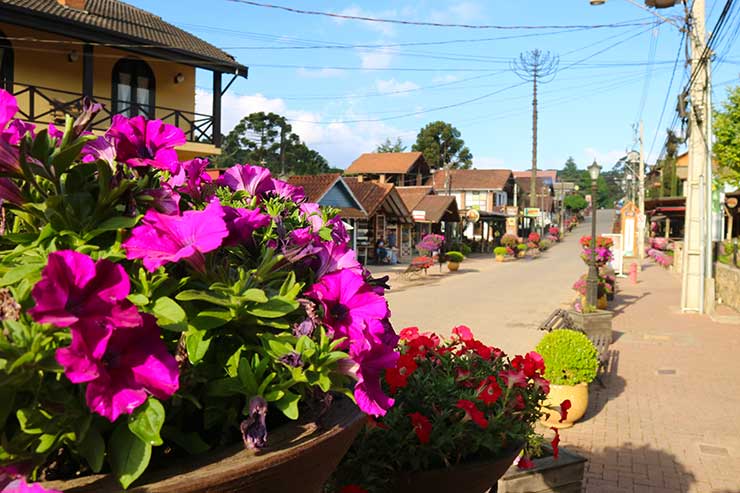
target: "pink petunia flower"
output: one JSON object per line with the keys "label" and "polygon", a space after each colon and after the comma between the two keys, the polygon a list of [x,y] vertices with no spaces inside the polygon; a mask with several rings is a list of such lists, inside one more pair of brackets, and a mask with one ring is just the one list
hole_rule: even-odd
{"label": "pink petunia flower", "polygon": [[125,299],[130,294],[130,283],[128,275],[121,266],[104,259],[95,262],[87,255],[69,250],[49,253],[47,266],[43,269],[41,279],[31,291],[36,305],[28,311],[37,323],[50,323],[63,328],[77,324],[86,326],[108,323],[118,327],[131,327],[140,324],[140,315],[134,306]]}
{"label": "pink petunia flower", "polygon": [[141,199],[145,199],[150,201],[153,208],[159,212],[168,215],[180,215],[180,209],[179,205],[180,201],[180,194],[169,186],[165,184],[158,188],[143,190],[141,194],[136,198]]}
{"label": "pink petunia flower", "polygon": [[259,196],[274,189],[273,181],[269,169],[258,166],[254,166],[246,164],[241,165],[237,164],[229,168],[216,182],[217,185],[228,187],[233,191],[245,191],[252,196]]}
{"label": "pink petunia flower", "polygon": [[151,395],[159,399],[166,399],[176,392],[179,386],[178,364],[160,337],[160,332],[152,315],[142,314],[142,325],[130,328],[114,328],[110,325],[98,325],[81,329],[73,327],[71,346],[56,350],[56,360],[64,368],[66,377],[74,384],[87,383],[86,402],[91,410],[113,422],[122,414],[130,414]]}
{"label": "pink petunia flower", "polygon": [[309,203],[304,203],[299,206],[299,209],[303,216],[306,220],[311,226],[313,232],[318,232],[324,225],[322,213],[319,204],[313,203],[307,202]]}
{"label": "pink petunia flower", "polygon": [[239,244],[254,245],[253,234],[257,229],[265,227],[270,224],[271,220],[270,216],[261,212],[259,209],[252,209],[224,207],[224,218],[229,232],[228,236],[224,241],[224,245],[235,245]]}
{"label": "pink petunia flower", "polygon": [[145,214],[141,224],[133,229],[130,236],[122,245],[126,251],[128,259],[142,259],[145,268],[151,272],[168,263],[185,260],[195,269],[201,272],[205,272],[205,259],[204,254],[219,248],[229,233],[224,218],[224,208],[217,202],[212,202],[202,211],[187,211],[179,216],[166,215],[151,209]]}
{"label": "pink petunia flower", "polygon": [[520,387],[526,387],[527,383],[527,378],[524,373],[520,370],[510,370],[506,371],[503,371],[498,374],[504,381],[509,389],[515,386]]}
{"label": "pink petunia flower", "polygon": [[356,252],[350,248],[346,243],[338,243],[330,242],[321,242],[318,253],[319,264],[315,272],[317,277],[321,277],[329,273],[345,269],[354,271],[362,275],[362,267],[356,257]]}
{"label": "pink petunia flower", "polygon": [[13,118],[18,111],[18,106],[16,98],[6,90],[0,89],[0,129],[4,129]]}
{"label": "pink petunia flower", "polygon": [[181,191],[198,200],[205,200],[206,198],[202,185],[209,184],[213,181],[206,171],[209,162],[207,159],[195,158],[195,159],[183,162],[181,164],[178,172],[172,176],[168,182],[170,186],[174,187]]}
{"label": "pink petunia flower", "polygon": [[286,199],[291,200],[296,203],[300,203],[306,200],[306,196],[303,187],[292,185],[284,181],[272,178],[272,185],[273,189],[270,194]]}
{"label": "pink petunia flower", "polygon": [[179,165],[178,158],[175,147],[185,144],[186,140],[184,132],[177,127],[165,123],[160,120],[148,120],[140,115],[129,119],[122,115],[114,115],[111,127],[105,135],[114,142],[118,159],[133,167],[143,167],[148,166],[172,172],[177,172]]}
{"label": "pink petunia flower", "polygon": [[0,199],[15,205],[21,205],[25,203],[25,199],[22,194],[20,188],[11,180],[7,178],[0,178]]}
{"label": "pink petunia flower", "polygon": [[116,149],[107,136],[101,136],[96,139],[86,143],[81,152],[82,156],[82,162],[89,163],[99,160],[106,162],[112,169],[116,167]]}

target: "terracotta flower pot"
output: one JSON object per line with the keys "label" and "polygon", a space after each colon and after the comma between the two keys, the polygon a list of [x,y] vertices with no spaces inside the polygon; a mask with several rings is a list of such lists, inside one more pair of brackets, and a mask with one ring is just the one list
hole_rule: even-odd
{"label": "terracotta flower pot", "polygon": [[448,261],[448,265],[447,263],[448,269],[450,271],[458,271],[461,263],[457,262]]}
{"label": "terracotta flower pot", "polygon": [[420,471],[404,474],[398,478],[396,485],[395,492],[400,493],[416,492],[433,493],[486,493],[502,477],[521,450],[523,444],[518,444],[504,450],[499,457],[494,459],[427,471]]}
{"label": "terracotta flower pot", "polygon": [[[346,452],[365,421],[365,416],[348,398],[336,401],[322,421],[324,427],[320,428],[314,423],[290,423],[277,429],[270,433],[268,447],[258,452],[244,449],[241,443],[175,463],[163,469],[146,473],[125,493],[230,493],[243,491],[253,493],[276,493],[284,491],[318,493],[323,492],[323,486]],[[45,487],[71,493],[116,492],[124,491],[111,475],[93,475],[72,480],[43,483]]]}
{"label": "terracotta flower pot", "polygon": [[505,260],[505,256],[503,255],[496,255],[495,258],[496,261],[499,262],[504,262]]}
{"label": "terracotta flower pot", "polygon": [[[579,419],[585,414],[588,404],[588,386],[585,382],[574,385],[560,385],[550,384],[550,391],[546,400],[543,405],[543,415],[542,420],[548,427],[563,428],[570,428]],[[571,407],[567,414],[567,419],[559,423],[561,416],[558,410],[561,403],[566,399],[571,401]],[[553,410],[547,408],[548,406],[557,409]]]}

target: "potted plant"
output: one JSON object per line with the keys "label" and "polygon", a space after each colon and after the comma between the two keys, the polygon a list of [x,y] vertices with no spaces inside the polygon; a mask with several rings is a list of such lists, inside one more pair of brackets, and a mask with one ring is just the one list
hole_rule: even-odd
{"label": "potted plant", "polygon": [[515,235],[507,233],[502,236],[500,242],[502,247],[511,248],[516,248],[519,243],[519,238]]}
{"label": "potted plant", "polygon": [[496,261],[499,262],[504,262],[505,259],[508,254],[508,252],[507,248],[503,246],[499,246],[499,247],[494,248],[494,252]]}
{"label": "potted plant", "polygon": [[524,258],[526,254],[528,247],[525,243],[520,243],[516,245],[517,253],[517,257],[520,258]]}
{"label": "potted plant", "polygon": [[448,262],[447,266],[450,271],[456,271],[460,268],[460,263],[464,260],[464,256],[461,252],[455,251],[451,251],[446,253],[446,258]]}
{"label": "potted plant", "polygon": [[[613,255],[610,248],[613,246],[613,239],[606,237],[598,236],[595,243],[596,247],[595,252],[595,261],[597,268],[601,268],[613,260]],[[579,240],[582,247],[581,257],[586,265],[590,265],[592,257],[591,242],[591,236],[584,236]]]}
{"label": "potted plant", "polygon": [[544,421],[548,426],[556,428],[567,428],[584,415],[588,404],[588,385],[596,377],[599,363],[597,350],[585,334],[575,330],[561,329],[546,333],[536,347],[536,352],[540,354],[544,360],[545,366],[545,378],[550,381],[550,391],[544,407],[552,408],[567,400],[571,404],[565,418],[554,412],[546,412]]}
{"label": "potted plant", "polygon": [[547,493],[580,492],[582,489],[587,459],[574,451],[564,447],[555,448],[547,444],[542,444],[533,451],[527,465],[532,467],[519,467],[521,461],[509,467],[503,477],[498,481],[496,493],[515,493],[528,492]]}
{"label": "potted plant", "polygon": [[511,358],[475,339],[467,326],[454,328],[450,339],[443,339],[435,334],[419,333],[418,327],[401,330],[400,350],[402,354],[395,369],[386,370],[385,382],[396,403],[384,417],[372,421],[360,434],[334,475],[332,491],[405,492],[409,491],[479,493],[487,491],[507,469],[524,445],[534,438],[533,428],[548,390],[542,358],[534,352]]}
{"label": "potted plant", "polygon": [[552,241],[547,239],[544,239],[540,241],[539,248],[542,252],[549,250],[552,245]]}
{"label": "potted plant", "polygon": [[[596,307],[600,310],[605,310],[608,306],[608,301],[607,294],[610,287],[603,276],[599,274],[598,276],[597,293],[597,303]],[[580,297],[581,305],[585,307],[587,295],[587,274],[582,274],[579,278],[573,285],[572,289],[578,293]]]}
{"label": "potted plant", "polygon": [[[357,261],[340,217],[306,200],[303,190],[273,178],[266,168],[236,164],[215,181],[206,173],[207,160],[178,161],[175,147],[185,142],[183,131],[160,121],[116,115],[111,128],[99,138],[85,130],[101,107],[85,102],[84,112],[75,120],[67,116],[65,128],[32,129],[18,121],[0,121],[0,164],[5,175],[1,187],[11,233],[0,238],[0,274],[4,311],[0,336],[0,374],[4,407],[0,482],[12,478],[17,484],[41,480],[52,491],[116,491],[140,484],[148,491],[274,491],[275,482],[297,491],[318,492],[364,422],[364,414],[383,415],[393,402],[380,388],[382,369],[395,367],[397,337],[389,323],[383,283],[371,279]],[[16,101],[0,90],[0,116],[7,117],[17,110]],[[300,477],[285,472],[302,470]]]}
{"label": "potted plant", "polygon": [[552,239],[552,241],[560,241],[560,235],[561,233],[559,227],[555,226],[551,226],[548,230],[548,237]]}

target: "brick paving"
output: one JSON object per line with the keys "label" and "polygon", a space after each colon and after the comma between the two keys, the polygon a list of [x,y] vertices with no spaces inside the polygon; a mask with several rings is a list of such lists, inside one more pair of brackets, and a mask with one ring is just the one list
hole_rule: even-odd
{"label": "brick paving", "polygon": [[615,340],[611,347],[611,361],[604,389],[594,382],[591,387],[589,407],[586,416],[571,429],[561,431],[562,444],[578,451],[590,459],[587,467],[585,491],[590,493],[631,492],[703,492],[740,493],[740,323],[720,324],[706,316],[680,314],[680,279],[672,273],[647,262],[636,286],[627,279],[619,280],[619,293],[613,307]]}

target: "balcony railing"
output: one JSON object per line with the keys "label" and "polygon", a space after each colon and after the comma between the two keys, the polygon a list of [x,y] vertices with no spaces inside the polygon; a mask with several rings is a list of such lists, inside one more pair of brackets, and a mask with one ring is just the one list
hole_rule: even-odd
{"label": "balcony railing", "polygon": [[[34,123],[53,123],[57,125],[64,125],[64,114],[76,115],[81,112],[84,94],[50,88],[19,83],[15,83],[13,93],[18,102],[20,116],[24,120]],[[180,128],[185,134],[188,141],[209,144],[215,144],[213,133],[213,125],[214,121],[212,116],[179,109],[157,106],[153,107],[153,117]],[[105,130],[110,126],[113,114],[145,114],[141,110],[141,106],[135,102],[123,104],[119,101],[115,109],[112,100],[108,98],[94,97],[95,102],[102,104],[103,109],[92,123],[92,130]]]}

